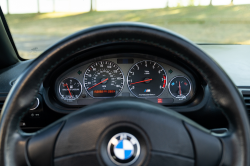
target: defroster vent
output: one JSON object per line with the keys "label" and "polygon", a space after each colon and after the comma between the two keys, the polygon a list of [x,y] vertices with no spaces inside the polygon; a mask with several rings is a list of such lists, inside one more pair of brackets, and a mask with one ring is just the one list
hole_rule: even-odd
{"label": "defroster vent", "polygon": [[250,89],[249,91],[245,90],[243,90],[242,93],[245,103],[247,111],[250,113]]}

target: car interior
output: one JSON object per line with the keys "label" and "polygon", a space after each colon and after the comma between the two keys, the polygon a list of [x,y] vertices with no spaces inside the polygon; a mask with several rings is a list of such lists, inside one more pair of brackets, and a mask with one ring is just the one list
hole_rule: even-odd
{"label": "car interior", "polygon": [[250,166],[250,131],[249,124],[250,98],[250,78],[249,53],[250,47],[246,45],[214,44],[197,44],[186,38],[170,30],[150,24],[134,22],[120,22],[97,25],[83,29],[70,35],[55,43],[34,59],[26,60],[20,57],[3,12],[0,9],[0,108],[1,112],[0,131],[0,165],[13,166],[105,166],[127,165],[172,166]]}

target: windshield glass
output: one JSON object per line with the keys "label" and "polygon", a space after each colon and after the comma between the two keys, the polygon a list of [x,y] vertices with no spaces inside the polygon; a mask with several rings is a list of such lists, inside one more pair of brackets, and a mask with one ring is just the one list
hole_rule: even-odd
{"label": "windshield glass", "polygon": [[106,23],[127,21],[134,22],[141,22],[160,26],[171,30],[182,35],[196,43],[201,44],[205,43],[212,44],[250,44],[250,0],[0,0],[1,7],[5,15],[19,53],[22,58],[29,59],[37,57],[48,47],[64,37],[79,30],[92,26]]}

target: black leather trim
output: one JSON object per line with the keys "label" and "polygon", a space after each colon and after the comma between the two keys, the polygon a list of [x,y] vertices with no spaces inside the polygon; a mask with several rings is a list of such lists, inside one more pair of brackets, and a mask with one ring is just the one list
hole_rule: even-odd
{"label": "black leather trim", "polygon": [[82,153],[78,154],[70,155],[72,156],[67,156],[55,159],[54,164],[56,166],[70,166],[68,165],[77,166],[99,166],[99,163],[96,152],[95,151],[91,151],[91,152]]}
{"label": "black leather trim", "polygon": [[[193,43],[167,30],[146,24],[128,23],[118,23],[112,24],[98,26],[83,30],[68,37],[51,47],[33,62],[19,78],[11,90],[7,98],[1,114],[0,135],[0,147],[1,151],[0,158],[2,165],[9,165],[14,166],[8,159],[13,157],[13,149],[8,148],[13,141],[12,136],[18,125],[19,120],[32,104],[31,103],[42,82],[49,72],[66,60],[73,57],[75,53],[79,52],[80,50],[97,49],[98,46],[117,43],[139,43],[147,45],[153,45],[163,49],[175,55],[175,58],[184,60],[187,63],[192,66],[204,77],[208,84],[214,100],[228,118],[230,124],[229,135],[233,133],[236,141],[234,143],[234,151],[235,155],[233,157],[232,166],[245,166],[250,164],[249,159],[250,152],[249,123],[242,98],[235,86],[219,65],[210,58],[200,49]],[[167,53],[165,58],[168,58]]]}
{"label": "black leather trim", "polygon": [[193,159],[183,158],[185,157],[175,156],[170,154],[155,152],[151,152],[150,160],[148,166],[193,166],[195,165],[195,161]]}
{"label": "black leather trim", "polygon": [[27,148],[29,161],[30,164],[36,166],[45,166],[53,165],[54,159],[54,149],[57,137],[60,131],[64,124],[64,121],[62,121],[48,129],[42,132],[37,134],[31,138],[28,142]]}
{"label": "black leather trim", "polygon": [[[195,123],[181,115],[162,106],[143,99],[120,98],[116,98],[103,101],[82,109],[66,116],[67,120],[58,138],[55,148],[55,157],[64,156],[68,154],[73,154],[81,152],[95,150],[100,136],[101,135],[107,136],[108,134],[102,134],[104,131],[109,130],[107,127],[117,131],[111,134],[110,134],[110,138],[121,131],[130,133],[135,136],[139,141],[142,136],[136,135],[140,131],[151,141],[150,148],[152,150],[164,153],[170,153],[174,155],[186,157],[192,159],[194,156],[193,147],[188,133],[183,125],[182,120],[188,122],[193,125],[197,125]],[[208,133],[209,131],[201,127],[200,129]],[[141,144],[147,141],[140,141]],[[120,130],[116,130],[116,128],[120,128]],[[68,145],[69,139],[71,143]],[[103,146],[107,146],[108,142],[107,143]],[[117,127],[110,127],[115,126]],[[87,133],[89,134],[82,134]]]}
{"label": "black leather trim", "polygon": [[196,156],[196,165],[209,166],[215,165],[213,166],[219,165],[220,161],[221,163],[222,151],[222,145],[219,139],[207,133],[203,132],[188,124],[184,122],[184,126],[186,127],[190,134],[191,139],[192,138]]}

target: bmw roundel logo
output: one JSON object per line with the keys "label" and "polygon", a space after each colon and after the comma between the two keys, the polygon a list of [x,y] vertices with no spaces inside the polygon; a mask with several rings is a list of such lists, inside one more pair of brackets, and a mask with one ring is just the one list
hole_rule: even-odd
{"label": "bmw roundel logo", "polygon": [[108,144],[107,150],[110,158],[115,164],[120,165],[129,165],[135,162],[136,161],[140,154],[140,145],[137,139],[131,134],[123,132],[115,135],[111,138]]}

